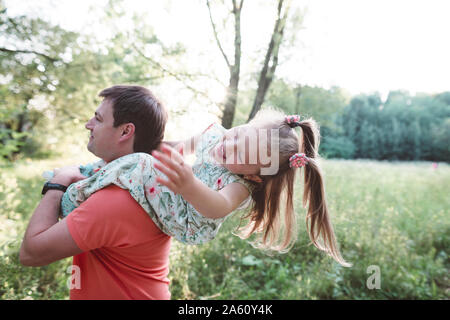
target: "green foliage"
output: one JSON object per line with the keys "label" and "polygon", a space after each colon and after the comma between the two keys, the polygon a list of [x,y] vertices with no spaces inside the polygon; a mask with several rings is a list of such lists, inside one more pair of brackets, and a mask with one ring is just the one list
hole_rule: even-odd
{"label": "green foliage", "polygon": [[2,141],[2,144],[0,148],[0,157],[11,159],[12,155],[17,152],[18,152],[20,147],[24,145],[25,143],[23,138],[29,136],[29,132],[16,132],[10,129],[0,128],[0,141]]}
{"label": "green foliage", "polygon": [[29,220],[33,211],[41,197],[39,191],[42,187],[43,179],[39,176],[43,170],[47,170],[51,162],[47,161],[43,166],[38,163],[24,162],[14,168],[3,164],[0,168],[0,201],[1,205],[0,214],[0,299],[63,299],[68,298],[66,288],[67,275],[66,271],[71,262],[71,259],[62,260],[45,267],[37,268],[28,268],[19,264],[18,253],[21,240],[27,224],[25,222]]}
{"label": "green foliage", "polygon": [[312,117],[319,122],[321,126],[336,130],[335,117],[342,112],[349,100],[349,95],[342,88],[334,87],[328,90],[318,87],[303,86],[299,85],[293,86],[285,82],[281,79],[277,79],[272,84],[267,95],[265,105],[271,105],[283,110],[288,114],[298,114],[304,117]]}
{"label": "green foliage", "polygon": [[[91,117],[100,99],[97,95],[101,90],[114,84],[127,83],[144,85],[155,84],[170,72],[161,65],[167,66],[184,52],[182,45],[165,46],[155,34],[152,27],[148,23],[149,19],[143,15],[135,16],[133,28],[125,29],[116,26],[126,11],[121,7],[122,1],[111,1],[106,6],[100,21],[110,29],[115,31],[110,38],[100,40],[91,35],[80,34],[67,31],[40,18],[25,16],[10,17],[6,9],[0,12],[0,30],[2,34],[0,41],[0,140],[0,155],[11,161],[26,157],[40,158],[57,154],[57,147],[78,143],[77,139],[85,130],[83,124]],[[181,73],[183,69],[176,66],[173,67]]]}
{"label": "green foliage", "polygon": [[350,103],[345,109],[342,115],[337,121],[343,129],[343,136],[352,141],[355,147],[355,158],[414,160],[450,161],[450,151],[449,147],[450,135],[449,125],[450,121],[450,104],[446,104],[446,93],[435,96],[421,94],[413,97],[404,92],[391,92],[383,104],[378,94],[370,95],[361,95],[353,98]]}
{"label": "green foliage", "polygon": [[[268,254],[252,247],[247,241],[232,235],[239,221],[238,212],[225,222],[215,240],[201,246],[189,246],[173,241],[170,259],[170,272],[172,299],[448,299],[450,282],[449,276],[450,220],[448,215],[450,167],[444,163],[434,170],[429,162],[386,162],[343,160],[323,160],[323,168],[330,212],[341,251],[345,259],[353,263],[353,268],[344,268],[309,244],[304,222],[305,210],[301,205],[301,187],[296,190],[295,206],[299,219],[299,239],[293,248],[286,254]],[[66,285],[69,275],[66,271],[72,260],[66,259],[41,268],[28,268],[18,264],[18,251],[20,242],[31,214],[39,201],[42,182],[41,172],[49,168],[59,166],[56,160],[46,161],[19,161],[13,165],[3,166],[0,172],[0,276],[0,299],[67,299],[69,292]],[[366,282],[370,275],[367,270],[370,265],[379,266],[381,274],[381,289],[367,289]]]}
{"label": "green foliage", "polygon": [[25,16],[10,17],[6,9],[0,12],[0,30],[2,34],[0,46],[0,63],[1,69],[0,76],[1,80],[0,85],[0,155],[10,160],[16,159],[18,155],[28,145],[37,145],[34,128],[44,116],[45,107],[33,105],[32,99],[42,96],[50,95],[56,88],[60,80],[61,69],[65,69],[70,55],[69,46],[73,48],[76,35],[51,24],[39,18],[32,18]]}
{"label": "green foliage", "polygon": [[337,137],[331,136],[325,136],[321,143],[321,155],[327,158],[333,158],[352,159],[354,155],[355,151],[355,147],[352,141],[346,137],[341,136]]}
{"label": "green foliage", "polygon": [[[359,158],[385,160],[421,160],[450,162],[450,91],[435,95],[421,94],[412,97],[408,92],[400,91],[391,91],[384,103],[378,93],[357,95],[351,98],[344,90],[334,87],[328,90],[321,88],[288,84],[282,80],[278,79],[272,85],[268,93],[265,105],[274,106],[281,109],[288,114],[299,114],[304,118],[313,117],[320,125],[321,141],[319,153],[328,158],[339,158],[350,159]],[[235,125],[245,123],[244,118],[248,111],[249,97],[253,92],[241,92],[239,99],[239,107],[236,113]]]}

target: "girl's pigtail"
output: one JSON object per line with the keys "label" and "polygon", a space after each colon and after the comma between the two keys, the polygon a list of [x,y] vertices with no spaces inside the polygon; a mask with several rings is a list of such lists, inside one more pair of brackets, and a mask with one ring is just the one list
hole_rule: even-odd
{"label": "girl's pigtail", "polygon": [[339,263],[347,268],[352,265],[343,259],[338,248],[336,239],[326,203],[326,196],[322,172],[318,160],[319,160],[318,149],[320,141],[320,135],[317,123],[312,119],[307,119],[299,122],[303,135],[303,151],[308,158],[308,163],[304,168],[304,182],[303,207],[306,208],[307,203],[309,203],[306,221],[308,232],[313,245],[319,249],[325,251]]}

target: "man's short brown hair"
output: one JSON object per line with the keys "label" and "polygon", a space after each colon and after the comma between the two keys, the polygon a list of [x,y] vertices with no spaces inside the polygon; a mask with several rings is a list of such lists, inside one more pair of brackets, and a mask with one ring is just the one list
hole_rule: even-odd
{"label": "man's short brown hair", "polygon": [[168,117],[167,112],[161,102],[155,97],[151,91],[141,86],[127,85],[117,85],[100,91],[99,96],[111,102],[113,107],[113,115],[114,121],[113,126],[116,127],[125,123],[133,123],[135,127],[135,135],[133,148],[135,152],[140,152],[151,153],[163,141],[165,128]]}

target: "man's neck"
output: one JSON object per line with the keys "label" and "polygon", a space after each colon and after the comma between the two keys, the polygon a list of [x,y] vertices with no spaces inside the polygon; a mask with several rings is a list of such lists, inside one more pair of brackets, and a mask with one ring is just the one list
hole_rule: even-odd
{"label": "man's neck", "polygon": [[134,151],[127,151],[125,152],[121,152],[114,155],[111,158],[107,159],[102,159],[106,162],[104,163],[107,163],[111,162],[117,159],[127,155],[130,154],[134,153]]}

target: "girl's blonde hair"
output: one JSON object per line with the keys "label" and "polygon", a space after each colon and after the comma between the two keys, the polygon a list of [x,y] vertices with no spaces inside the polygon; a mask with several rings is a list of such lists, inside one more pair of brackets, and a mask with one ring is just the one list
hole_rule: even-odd
{"label": "girl's blonde hair", "polygon": [[[352,266],[342,258],[338,248],[327,206],[323,178],[319,163],[318,149],[320,140],[319,126],[314,119],[310,118],[302,120],[298,124],[301,129],[301,140],[296,132],[285,120],[285,114],[274,108],[260,110],[249,124],[258,128],[279,129],[279,169],[277,174],[261,176],[262,182],[257,184],[252,192],[253,204],[249,212],[242,216],[237,235],[245,239],[249,238],[254,232],[262,235],[252,244],[260,248],[284,252],[288,251],[297,240],[297,226],[296,215],[294,211],[294,185],[296,168],[289,168],[289,158],[296,153],[305,153],[309,160],[308,164],[304,167],[304,181],[303,208],[309,203],[306,218],[306,223],[309,236],[313,245],[326,252],[340,264],[347,267]],[[241,227],[242,221],[248,219],[247,225]],[[279,210],[284,201],[285,210]]]}

